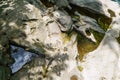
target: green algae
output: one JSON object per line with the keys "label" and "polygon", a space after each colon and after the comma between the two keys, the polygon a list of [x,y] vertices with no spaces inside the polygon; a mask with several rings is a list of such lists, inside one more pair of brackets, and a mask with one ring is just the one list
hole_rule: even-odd
{"label": "green algae", "polygon": [[[92,30],[91,29],[89,33],[89,31],[86,32],[88,35],[93,34],[96,40],[96,43],[92,41],[89,39],[88,39],[84,36],[82,36],[78,33],[77,41],[79,43],[77,44],[78,50],[80,61],[82,61],[83,57],[88,53],[96,49],[99,45],[103,38],[105,34],[105,33],[100,32],[102,33],[100,33],[96,31]],[[105,14],[102,14],[92,10],[86,8],[73,5],[70,5],[75,8],[72,9],[72,13],[70,10],[67,10],[68,14],[69,12],[71,16],[74,16],[72,17],[78,20],[79,20],[79,17],[77,16],[75,16],[74,12],[77,11],[78,11],[78,13],[82,14],[82,15],[90,17],[96,20],[98,24],[98,26],[99,24],[101,28],[106,32],[108,28],[110,28],[109,24],[110,25],[112,21],[112,18],[109,17],[104,15]]]}
{"label": "green algae", "polygon": [[106,31],[107,31],[108,27],[109,29],[109,24],[108,24],[104,21],[102,17],[98,18],[98,23],[103,30]]}
{"label": "green algae", "polygon": [[70,41],[70,37],[65,33],[61,33],[62,40],[64,44]]}
{"label": "green algae", "polygon": [[77,45],[79,56],[80,61],[82,61],[84,56],[85,55],[89,52],[90,52],[96,49],[97,47],[96,43],[87,38],[82,36],[78,34],[77,39],[78,44]]}
{"label": "green algae", "polygon": [[[77,44],[79,56],[80,61],[82,61],[84,56],[88,54],[87,53],[91,52],[97,48],[104,37],[105,33],[101,33],[91,29],[90,30],[87,34],[90,34],[88,35],[93,34],[95,39],[96,39],[96,42],[94,42],[89,39],[85,37],[80,35],[79,33],[77,39],[78,44]],[[112,19],[99,14],[98,15],[98,16],[89,15],[91,14],[89,13],[84,12],[85,15],[88,15],[97,20],[98,23],[102,29],[106,32],[109,27],[110,29],[110,26],[109,26],[112,20]]]}
{"label": "green algae", "polygon": [[77,66],[77,68],[80,69],[78,70],[82,72],[84,68],[81,66]]}
{"label": "green algae", "polygon": [[90,31],[94,36],[94,37],[96,40],[96,42],[94,42],[91,40],[87,38],[82,36],[79,34],[78,33],[77,40],[78,44],[77,45],[79,56],[80,61],[82,61],[84,56],[88,54],[87,53],[94,51],[99,45],[103,38],[105,34],[97,32],[98,31],[91,30]]}
{"label": "green algae", "polygon": [[95,37],[97,46],[98,46],[104,37],[105,35],[105,33],[100,33],[94,30],[90,30],[91,32],[94,36]]}
{"label": "green algae", "polygon": [[77,32],[73,31],[69,33],[61,33],[62,40],[64,44],[70,41],[70,40],[73,34],[74,36],[76,33]]}

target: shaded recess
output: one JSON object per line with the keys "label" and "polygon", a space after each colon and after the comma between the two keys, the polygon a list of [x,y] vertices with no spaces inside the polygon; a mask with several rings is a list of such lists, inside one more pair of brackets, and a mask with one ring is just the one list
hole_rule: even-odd
{"label": "shaded recess", "polygon": [[[18,71],[14,74],[13,75],[11,78],[11,80],[21,80],[22,77],[22,79],[26,78],[26,80],[34,79],[32,77],[32,76],[36,77],[36,80],[40,80],[39,79],[41,80],[45,78],[50,78],[48,79],[52,80],[52,78],[51,74],[57,74],[55,75],[59,76],[61,75],[61,71],[65,70],[67,67],[67,66],[64,61],[68,60],[69,58],[67,54],[56,54],[55,56],[45,55],[38,55],[34,58],[31,60],[33,61],[31,61],[26,64]],[[21,56],[23,56],[22,54]]]}
{"label": "shaded recess", "polygon": [[117,40],[120,45],[120,34],[119,37],[118,36]]}
{"label": "shaded recess", "polygon": [[[10,66],[12,65],[14,61],[10,54],[11,54],[10,49],[11,42],[12,44],[16,44],[16,45],[19,43],[14,43],[13,39],[17,39],[21,41],[22,42],[30,44],[29,42],[25,41],[23,40],[25,40],[27,36],[23,30],[24,30],[24,25],[23,21],[24,19],[26,20],[30,19],[23,13],[28,13],[26,12],[30,10],[24,6],[22,5],[26,5],[29,3],[24,0],[1,0],[0,3],[0,80],[9,80],[9,79],[11,75],[11,71],[9,67]],[[22,45],[24,44],[20,45],[25,47],[24,48],[28,45],[26,44]],[[10,76],[7,76],[8,75]]]}
{"label": "shaded recess", "polygon": [[[67,2],[70,4],[69,5],[73,8],[69,9],[67,6],[67,3],[66,6],[62,6],[62,7],[56,5],[59,3],[55,2],[57,0],[50,1],[50,2],[46,0],[44,1],[45,0],[41,0],[42,3],[39,2],[41,1],[36,1],[38,5],[38,6],[35,7],[40,8],[40,5],[38,4],[42,4],[44,7],[44,9],[46,9],[50,7],[55,7],[55,5],[59,8],[57,9],[63,10],[63,9],[66,10],[69,15],[73,18],[75,16],[75,12],[77,11],[81,14],[87,16],[88,16],[95,19],[101,27],[103,30],[107,31],[107,28],[108,30],[110,23],[111,25],[112,19],[112,18],[107,17],[104,13],[102,14],[98,12],[93,9],[87,7],[83,7],[76,5],[72,3]],[[88,39],[80,33],[77,32],[79,40],[78,38],[77,42],[78,40],[78,52],[79,52],[81,57],[80,58],[82,61],[82,58],[84,55],[85,54],[94,50],[95,50],[103,38],[105,34],[97,32],[93,30],[90,30],[90,33],[93,33],[94,36],[97,41],[97,43],[95,43]],[[31,4],[36,5],[31,1],[33,0],[28,0]],[[85,46],[85,45],[89,45],[90,46]],[[100,9],[102,9],[101,6]],[[56,9],[58,8],[54,8]],[[67,34],[69,34],[68,32]],[[83,42],[82,40],[83,38]],[[81,46],[82,45],[84,46]]]}

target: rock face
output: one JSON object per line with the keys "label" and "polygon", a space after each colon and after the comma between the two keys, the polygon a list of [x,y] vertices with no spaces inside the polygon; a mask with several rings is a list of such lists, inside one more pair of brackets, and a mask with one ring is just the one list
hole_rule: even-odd
{"label": "rock face", "polygon": [[[118,25],[120,20],[118,10],[112,9],[114,8],[109,5],[114,4],[119,10],[119,6],[115,2],[108,0],[108,2],[96,0],[58,0],[60,1],[54,0],[46,0],[45,2],[42,0],[7,0],[3,1],[0,1],[0,80],[87,80],[91,79],[92,80],[119,80],[120,75],[119,72],[119,54],[120,50],[119,39],[119,34],[120,29]],[[36,56],[31,61],[27,63],[23,61],[25,65],[21,64],[20,65],[19,71],[14,71],[10,72],[10,68],[14,65],[14,59],[10,56],[13,51],[13,55],[20,55],[24,57],[23,49],[27,52],[35,53]],[[11,52],[10,45],[14,45],[17,46],[22,47],[21,53],[17,52],[20,49],[15,49]],[[15,60],[18,59],[22,60],[19,56],[14,58]],[[28,58],[23,58],[26,59]]]}
{"label": "rock face", "polygon": [[99,13],[103,13],[102,14],[104,13],[102,9],[102,3],[98,0],[88,0],[90,1],[86,0],[71,0],[70,3],[75,5],[89,9],[91,12],[93,10]]}

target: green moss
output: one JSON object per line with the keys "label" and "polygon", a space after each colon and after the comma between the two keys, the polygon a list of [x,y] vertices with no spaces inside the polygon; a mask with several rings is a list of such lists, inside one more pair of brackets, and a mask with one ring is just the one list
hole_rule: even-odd
{"label": "green moss", "polygon": [[109,24],[106,23],[102,18],[98,18],[98,23],[103,30],[106,31],[107,31],[108,27],[109,29]]}
{"label": "green moss", "polygon": [[84,56],[85,55],[89,52],[90,52],[96,49],[97,47],[96,43],[89,39],[78,34],[77,39],[78,44],[77,45],[78,50],[79,54],[79,58],[81,62]]}
{"label": "green moss", "polygon": [[99,45],[103,38],[105,34],[97,32],[98,31],[91,30],[90,31],[94,36],[96,40],[96,44]]}
{"label": "green moss", "polygon": [[78,66],[76,67],[80,70],[78,71],[83,71],[83,67],[82,66]]}
{"label": "green moss", "polygon": [[91,30],[90,31],[94,36],[96,40],[96,43],[89,39],[79,34],[78,34],[77,38],[78,44],[77,45],[79,54],[79,58],[81,62],[82,61],[84,56],[88,54],[86,53],[88,53],[96,49],[99,45],[103,38],[105,34],[97,32],[98,31]]}
{"label": "green moss", "polygon": [[[90,30],[90,34],[91,32],[94,36],[96,40],[96,43],[92,42],[91,40],[84,37],[80,35],[78,35],[78,41],[77,39],[78,43],[77,45],[78,49],[80,61],[82,61],[83,57],[88,53],[96,49],[99,45],[103,38],[105,34],[104,33],[100,33],[96,31],[92,30]],[[101,28],[105,31],[107,31],[108,27],[109,28],[111,27],[109,26],[112,20],[112,19],[102,15],[98,14],[98,16],[91,15],[86,13],[88,15],[97,20],[97,21]]]}
{"label": "green moss", "polygon": [[77,34],[75,33],[77,32],[73,31],[67,35],[70,37],[73,37],[71,36]]}
{"label": "green moss", "polygon": [[61,33],[62,40],[64,44],[70,41],[70,36],[67,36],[69,35],[65,33]]}
{"label": "green moss", "polygon": [[61,33],[62,40],[64,44],[70,41],[71,37],[74,35],[76,35],[76,32],[74,31],[72,31],[68,33]]}

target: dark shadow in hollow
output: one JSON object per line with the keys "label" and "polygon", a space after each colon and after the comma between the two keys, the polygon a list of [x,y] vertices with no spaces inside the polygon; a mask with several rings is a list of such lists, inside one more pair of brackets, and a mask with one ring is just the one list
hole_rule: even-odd
{"label": "dark shadow in hollow", "polygon": [[[21,69],[17,72],[13,74],[11,80],[17,79],[18,80],[19,80],[24,77],[28,77],[26,78],[29,80],[32,78],[29,76],[34,76],[38,75],[40,76],[36,76],[42,79],[48,77],[50,77],[50,80],[52,80],[52,76],[49,75],[52,74],[57,74],[55,75],[59,76],[61,75],[61,71],[65,70],[67,67],[66,63],[64,62],[69,59],[68,55],[66,54],[56,54],[55,56],[45,55],[41,55],[43,56],[39,55],[35,56],[35,58],[33,58],[33,60],[28,63],[25,65],[24,65],[22,69]],[[37,71],[34,71],[34,69],[37,69]],[[41,70],[38,70],[39,69]]]}
{"label": "dark shadow in hollow", "polygon": [[103,23],[104,22],[109,25],[111,24],[112,20],[113,19],[106,16],[103,14],[98,13],[97,11],[90,9],[86,7],[82,7],[72,4],[69,5],[74,8],[71,9],[73,10],[65,9],[70,15],[74,15],[74,12],[77,11],[81,14],[87,16],[88,16],[95,19],[97,22],[100,17]]}
{"label": "dark shadow in hollow", "polygon": [[[0,1],[0,6],[1,4],[0,9],[0,48],[1,46],[0,53],[0,66],[6,67],[9,68],[9,66],[15,61],[11,58],[10,54],[11,54],[10,50],[10,46],[11,44],[18,45],[24,48],[30,47],[29,46],[30,42],[29,42],[25,40],[27,37],[26,33],[24,31],[24,26],[25,26],[24,22],[25,20],[29,20],[29,19],[26,14],[23,13],[26,13],[30,10],[24,6],[30,3],[23,1],[25,0],[20,1],[22,0],[14,0],[13,3],[10,3],[13,1],[4,0],[2,1]],[[27,44],[22,45],[24,44],[20,45],[19,43],[15,43],[13,39],[17,39]],[[6,71],[6,74],[6,75],[1,74],[0,75],[2,75],[5,79],[6,80],[11,76],[6,76],[8,74],[10,74],[10,72],[7,73]],[[3,4],[6,3],[8,4]],[[10,5],[12,4],[12,6]],[[4,79],[2,79],[0,78],[2,80]]]}

